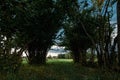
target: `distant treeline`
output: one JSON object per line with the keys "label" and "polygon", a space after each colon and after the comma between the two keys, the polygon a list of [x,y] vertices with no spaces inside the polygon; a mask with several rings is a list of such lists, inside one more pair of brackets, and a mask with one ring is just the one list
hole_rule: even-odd
{"label": "distant treeline", "polygon": [[58,54],[58,56],[52,56],[50,55],[46,58],[51,59],[55,58],[62,59],[72,59],[72,57],[71,53],[68,53],[64,54]]}

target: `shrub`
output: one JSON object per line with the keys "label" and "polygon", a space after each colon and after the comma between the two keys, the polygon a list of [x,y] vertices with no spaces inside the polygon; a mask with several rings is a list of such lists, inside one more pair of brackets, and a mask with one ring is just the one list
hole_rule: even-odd
{"label": "shrub", "polygon": [[21,57],[16,54],[8,54],[6,55],[0,55],[0,72],[5,73],[10,73],[13,72],[11,73],[16,72],[19,70],[22,60]]}
{"label": "shrub", "polygon": [[60,54],[59,53],[58,58],[63,59],[65,59],[65,54]]}
{"label": "shrub", "polygon": [[67,54],[60,54],[59,53],[58,58],[65,59],[72,59],[72,57],[70,53],[65,53]]}

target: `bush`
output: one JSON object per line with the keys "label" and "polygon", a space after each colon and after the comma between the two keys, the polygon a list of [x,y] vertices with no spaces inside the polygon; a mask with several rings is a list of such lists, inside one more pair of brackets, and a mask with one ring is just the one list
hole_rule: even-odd
{"label": "bush", "polygon": [[67,53],[66,55],[65,53],[65,59],[72,59],[72,57],[71,53]]}
{"label": "bush", "polygon": [[58,58],[65,59],[72,59],[72,57],[70,53],[65,53],[67,54],[60,54],[59,53]]}
{"label": "bush", "polygon": [[65,59],[65,54],[58,54],[58,58],[63,59]]}
{"label": "bush", "polygon": [[8,54],[6,55],[0,55],[0,72],[3,73],[10,73],[13,72],[11,73],[16,72],[19,70],[22,60],[21,57],[16,54]]}

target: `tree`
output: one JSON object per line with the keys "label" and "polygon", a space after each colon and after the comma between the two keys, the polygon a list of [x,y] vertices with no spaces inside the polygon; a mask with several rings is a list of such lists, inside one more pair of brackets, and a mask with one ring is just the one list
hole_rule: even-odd
{"label": "tree", "polygon": [[[98,38],[98,42],[96,48],[97,53],[98,61],[99,66],[105,66],[103,67],[109,66],[109,68],[113,57],[111,57],[111,53],[112,54],[110,50],[112,46],[111,41],[111,34],[113,30],[113,26],[111,26],[110,21],[111,18],[113,13],[112,14],[112,10],[111,5],[112,7],[113,2],[110,0],[102,0],[94,1],[92,0],[92,2],[95,8],[95,11],[98,13],[95,13],[96,17],[98,20],[98,25],[95,26],[98,26],[98,33],[99,31]],[[110,9],[111,8],[111,11]]]}
{"label": "tree", "polygon": [[[15,48],[14,52],[20,56],[21,56],[23,51],[26,50],[28,50],[28,52],[27,56],[30,64],[44,64],[46,60],[47,51],[48,51],[50,47],[53,43],[56,35],[58,31],[61,27],[64,21],[65,17],[66,11],[65,12],[66,5],[65,3],[70,1],[66,1],[64,2],[60,0],[61,1],[45,0],[44,1],[38,0],[33,0],[29,1],[27,0],[17,1],[11,0],[13,1],[7,0],[9,1],[1,1],[1,16],[0,14],[1,24],[2,26],[0,27],[1,33],[1,42],[4,40],[4,43],[1,43],[2,44],[1,47],[4,48],[3,46],[6,46],[5,49],[5,52],[2,53],[9,54],[7,53],[11,54],[11,49],[14,48]],[[3,50],[4,52],[4,49],[2,49]],[[63,4],[65,5],[62,5]]]}
{"label": "tree", "polygon": [[[1,63],[0,69],[4,71],[9,71],[9,72],[13,71],[13,72],[17,70],[18,67],[20,67],[21,61],[21,55],[23,51],[23,50],[19,48],[21,50],[17,51],[16,50],[16,49],[13,51],[13,48],[17,48],[16,47],[16,45],[14,45],[19,43],[16,43],[15,38],[16,40],[16,34],[20,28],[21,27],[17,24],[19,23],[19,25],[22,20],[22,18],[18,20],[16,20],[17,17],[15,16],[19,16],[17,14],[23,10],[24,6],[23,7],[22,2],[11,0],[3,0],[5,1],[0,1],[0,65]],[[6,68],[6,69],[4,68],[5,66]]]}
{"label": "tree", "polygon": [[46,58],[47,52],[53,43],[56,35],[62,24],[64,15],[64,10],[61,5],[62,5],[60,1],[44,0],[45,1],[38,0],[34,0],[36,1],[31,2],[30,7],[28,7],[28,11],[29,15],[28,17],[27,15],[25,16],[29,18],[26,18],[28,23],[25,25],[28,26],[21,31],[23,31],[22,34],[26,36],[22,38],[21,39],[25,42],[27,42],[27,48],[28,52],[27,56],[30,64],[44,64],[46,62]]}
{"label": "tree", "polygon": [[[105,66],[103,67],[110,66],[110,61],[111,61],[113,57],[110,58],[111,54],[111,52],[110,50],[112,46],[111,43],[111,34],[113,30],[113,28],[110,23],[110,20],[112,16],[112,8],[109,6],[112,6],[112,4],[110,0],[104,0],[106,1],[101,0],[100,2],[100,0],[94,1],[96,0],[91,0],[91,6],[88,5],[90,4],[86,1],[81,2],[80,6],[79,7],[78,3],[71,8],[70,10],[68,9],[69,12],[68,13],[67,18],[64,29],[65,30],[64,43],[62,44],[67,45],[67,48],[71,50],[73,53],[75,63],[76,62],[80,62],[80,61],[84,63],[86,59],[85,58],[85,54],[82,54],[89,48],[93,48],[97,51],[94,52],[97,52],[97,57],[99,66]],[[72,12],[70,15],[69,13],[72,11]],[[111,8],[111,12],[110,10]]]}
{"label": "tree", "polygon": [[[75,63],[80,63],[85,64],[86,62],[86,51],[92,44],[90,39],[87,35],[86,33],[86,29],[87,29],[87,33],[88,33],[93,36],[95,37],[96,32],[95,29],[96,31],[95,21],[96,19],[92,16],[90,7],[89,9],[82,9],[80,12],[79,7],[79,5],[77,4],[75,4],[74,7],[73,6],[70,10],[68,8],[68,12],[69,11],[67,17],[68,17],[65,24],[64,29],[65,33],[63,34],[65,34],[63,44],[64,45],[70,50],[72,51],[73,59]],[[73,10],[72,12],[71,14],[71,10]]]}

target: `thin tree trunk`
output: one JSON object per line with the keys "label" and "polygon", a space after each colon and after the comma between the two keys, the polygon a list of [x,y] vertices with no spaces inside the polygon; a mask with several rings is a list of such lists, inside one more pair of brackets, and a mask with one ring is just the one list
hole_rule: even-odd
{"label": "thin tree trunk", "polygon": [[28,46],[28,58],[29,64],[38,65],[45,64],[46,62],[47,49],[49,48],[45,47],[41,47],[37,44],[33,42],[31,42]]}
{"label": "thin tree trunk", "polygon": [[118,30],[118,64],[120,67],[120,0],[118,0],[117,3],[117,18]]}
{"label": "thin tree trunk", "polygon": [[118,37],[116,36],[114,40],[113,44],[111,48],[110,59],[109,63],[110,61],[110,65],[111,67],[114,66],[115,63],[117,63],[117,59],[116,61],[117,56],[115,55],[117,55],[115,51],[117,42],[118,38],[117,40]]}
{"label": "thin tree trunk", "polygon": [[94,53],[94,48],[91,48],[91,51],[90,62],[92,65],[94,62],[94,55],[95,51]]}
{"label": "thin tree trunk", "polygon": [[86,63],[86,50],[81,50],[82,58],[82,65],[86,65],[87,61]]}
{"label": "thin tree trunk", "polygon": [[73,53],[72,52],[73,58],[74,63],[80,63],[81,59],[80,61],[80,54],[78,50],[72,51]]}

